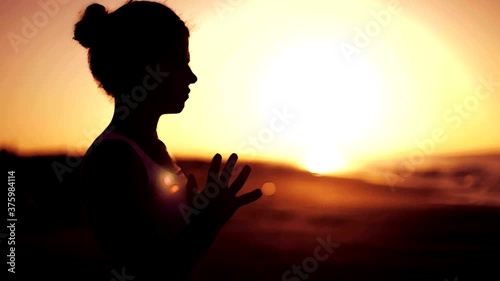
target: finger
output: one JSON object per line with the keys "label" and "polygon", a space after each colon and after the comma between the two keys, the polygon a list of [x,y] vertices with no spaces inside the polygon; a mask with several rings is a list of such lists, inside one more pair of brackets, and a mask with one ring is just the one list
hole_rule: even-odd
{"label": "finger", "polygon": [[218,152],[213,158],[211,164],[209,168],[208,174],[206,182],[207,184],[210,182],[215,182],[218,178],[218,176],[221,164],[222,158],[220,154]]}
{"label": "finger", "polygon": [[221,182],[223,183],[223,187],[227,187],[228,184],[235,166],[238,159],[238,158],[237,154],[233,153],[234,154],[231,154],[227,162],[226,163],[224,168],[221,173],[220,178]]}
{"label": "finger", "polygon": [[187,193],[190,199],[194,198],[199,192],[197,183],[195,178],[193,174],[189,174],[188,177],[187,184],[186,182]]}
{"label": "finger", "polygon": [[236,209],[237,208],[238,208],[251,203],[257,200],[263,196],[262,192],[260,189],[256,189],[252,191],[241,196],[235,198]]}
{"label": "finger", "polygon": [[194,190],[198,191],[198,186],[195,178],[193,174],[189,174],[187,178],[186,188],[190,190]]}
{"label": "finger", "polygon": [[251,171],[251,168],[247,165],[245,165],[240,173],[236,178],[231,185],[229,189],[232,194],[235,195],[240,191],[247,179]]}

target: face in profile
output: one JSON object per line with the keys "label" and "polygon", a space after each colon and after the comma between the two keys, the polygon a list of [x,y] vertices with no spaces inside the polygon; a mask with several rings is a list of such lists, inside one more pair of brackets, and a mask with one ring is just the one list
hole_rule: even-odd
{"label": "face in profile", "polygon": [[169,52],[160,59],[159,68],[162,72],[167,72],[168,76],[153,90],[152,97],[153,95],[152,106],[161,114],[172,114],[179,113],[183,110],[185,103],[189,97],[190,90],[189,86],[197,81],[197,77],[192,71],[189,65],[190,59],[188,40],[186,37],[184,39],[177,41],[172,51]]}

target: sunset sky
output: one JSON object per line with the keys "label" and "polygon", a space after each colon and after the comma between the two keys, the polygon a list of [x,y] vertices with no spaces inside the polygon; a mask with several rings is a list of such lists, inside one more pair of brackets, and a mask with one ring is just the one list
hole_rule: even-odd
{"label": "sunset sky", "polygon": [[[176,11],[191,29],[191,66],[198,78],[181,115],[163,116],[158,127],[158,135],[176,157],[210,157],[217,152],[227,156],[233,151],[248,161],[267,160],[291,163],[316,172],[339,171],[354,168],[367,161],[411,153],[422,150],[426,153],[455,153],[500,151],[500,72],[500,0],[403,0],[397,1],[351,0],[172,0],[164,2]],[[42,0],[38,1],[9,0],[1,2],[0,49],[1,62],[0,147],[12,148],[23,154],[54,152],[83,153],[94,139],[107,125],[113,113],[113,103],[95,83],[88,67],[86,50],[72,39],[73,28],[83,10],[94,1]],[[112,11],[126,1],[98,1]]]}

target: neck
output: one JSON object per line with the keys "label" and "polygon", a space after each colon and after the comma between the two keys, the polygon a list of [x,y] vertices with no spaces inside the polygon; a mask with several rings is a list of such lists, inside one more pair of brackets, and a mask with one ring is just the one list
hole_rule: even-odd
{"label": "neck", "polygon": [[156,130],[160,115],[145,111],[146,110],[140,110],[140,108],[130,109],[128,115],[122,110],[116,110],[119,108],[115,105],[114,115],[108,127],[111,131],[122,134],[132,139],[137,140],[149,140],[158,138]]}

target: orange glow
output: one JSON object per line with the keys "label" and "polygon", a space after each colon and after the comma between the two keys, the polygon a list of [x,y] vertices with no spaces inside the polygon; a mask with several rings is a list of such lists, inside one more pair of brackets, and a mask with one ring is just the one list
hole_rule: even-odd
{"label": "orange glow", "polygon": [[163,179],[163,184],[164,182],[165,186],[169,186],[173,184],[174,183],[171,178],[172,178],[172,175],[170,174],[166,174],[168,175],[165,175]]}
{"label": "orange glow", "polygon": [[273,196],[276,192],[276,185],[272,182],[265,182],[261,188],[262,194],[265,196]]}
{"label": "orange glow", "polygon": [[[500,98],[493,94],[462,114],[456,108],[468,103],[484,79],[492,75],[491,81],[500,81],[499,53],[491,51],[500,49],[499,20],[494,12],[499,4],[491,0],[487,6],[484,1],[457,4],[450,0],[428,3],[424,1],[400,1],[400,12],[392,13],[388,8],[389,1],[354,0],[270,1],[226,1],[231,9],[220,11],[211,0],[193,4],[188,1],[172,0],[167,3],[192,27],[190,43],[192,68],[200,80],[191,87],[190,97],[182,114],[162,117],[158,125],[158,134],[174,156],[209,159],[217,152],[226,155],[236,151],[242,159],[250,161],[271,161],[291,163],[315,173],[340,172],[357,168],[364,162],[413,151],[437,129],[442,129],[447,141],[436,145],[435,153],[455,153],[478,150],[497,152],[500,148],[500,134],[495,121],[500,119]],[[2,75],[0,91],[4,94],[0,109],[0,147],[13,147],[22,152],[58,151],[82,154],[95,138],[107,125],[112,115],[113,105],[107,96],[97,87],[88,67],[86,51],[72,39],[73,28],[80,11],[94,1],[70,1],[26,42],[15,45],[7,39],[1,42]],[[3,34],[22,34],[24,17],[30,19],[40,8],[34,1],[32,5],[4,5],[0,30]],[[391,17],[379,23],[380,31],[374,35],[359,35],[384,12]],[[356,47],[356,51],[346,58],[345,44]],[[112,10],[122,2],[101,1]],[[365,44],[361,47],[356,41],[359,36],[366,36]],[[284,111],[294,116],[285,121],[281,118]],[[165,185],[172,184],[168,178],[163,178]],[[499,88],[490,87],[492,93]]]}
{"label": "orange glow", "polygon": [[341,171],[345,169],[349,166],[346,159],[341,154],[330,149],[326,153],[323,149],[319,148],[308,152],[305,159],[303,161],[305,168],[309,171],[316,174],[327,174]]}
{"label": "orange glow", "polygon": [[170,187],[170,191],[171,193],[175,193],[179,191],[180,189],[178,185],[174,185]]}

